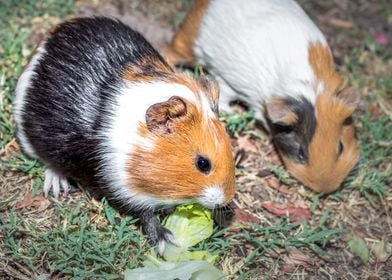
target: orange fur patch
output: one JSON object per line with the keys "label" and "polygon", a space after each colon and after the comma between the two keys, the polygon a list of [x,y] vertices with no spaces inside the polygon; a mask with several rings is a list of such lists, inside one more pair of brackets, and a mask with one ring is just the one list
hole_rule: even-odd
{"label": "orange fur patch", "polygon": [[[358,161],[359,157],[359,148],[355,142],[354,127],[351,125],[344,125],[337,123],[325,122],[325,120],[319,120],[315,133],[309,146],[309,159],[306,165],[295,163],[282,156],[286,166],[291,173],[307,186],[317,192],[324,192],[328,193],[337,189]],[[338,154],[339,140],[345,146],[341,155]]]}
{"label": "orange fur patch", "polygon": [[[129,156],[129,171],[130,185],[133,191],[141,194],[152,195],[162,199],[191,199],[200,195],[205,187],[221,186],[224,192],[226,203],[234,197],[235,189],[235,168],[231,145],[225,129],[221,122],[216,118],[206,118],[205,108],[186,101],[186,108],[182,108],[183,104],[178,100],[170,100],[153,105],[150,117],[153,125],[139,124],[138,133],[148,141],[152,141],[154,145],[152,149],[148,149],[140,147],[135,149]],[[128,67],[124,74],[123,78],[129,81],[164,81],[168,83],[182,84],[191,90],[195,95],[198,103],[201,104],[201,93],[205,92],[211,104],[220,94],[212,91],[220,91],[218,86],[207,87],[203,82],[185,74],[174,73],[166,64],[159,61],[144,60],[140,63]],[[213,168],[207,176],[196,169],[195,159],[198,154],[209,158]],[[170,120],[167,129],[156,128],[162,123],[161,115],[169,112]],[[175,117],[180,113],[182,117]]]}
{"label": "orange fur patch", "polygon": [[[191,199],[200,195],[204,187],[211,186],[222,186],[225,194],[225,200],[229,201],[234,197],[235,189],[235,169],[231,146],[226,131],[218,119],[205,120],[197,107],[188,102],[186,116],[178,120],[173,120],[173,134],[158,134],[151,135],[155,144],[153,149],[147,151],[139,148],[130,155],[129,173],[134,191],[141,193],[152,194],[159,198],[170,199]],[[210,173],[205,175],[196,169],[195,159],[198,154],[208,157],[213,165]],[[139,130],[143,136],[151,134],[145,125],[141,125]]]}
{"label": "orange fur patch", "polygon": [[[351,116],[358,102],[359,96],[355,91],[344,87],[344,83],[341,77],[336,73],[331,55],[327,47],[318,43],[310,46],[309,51],[309,61],[315,74],[315,90],[321,83],[323,86],[323,90],[316,98],[315,110],[317,122],[317,126],[309,147],[309,155],[308,164],[304,165],[294,163],[282,156],[286,166],[291,173],[307,186],[318,192],[331,192],[337,189],[359,159],[359,149],[355,141],[354,128],[352,124],[345,123],[346,119]],[[339,157],[339,141],[341,141],[344,147],[341,155]]]}
{"label": "orange fur patch", "polygon": [[198,34],[202,19],[204,14],[207,9],[210,0],[196,0],[194,4],[190,9],[186,17],[176,33],[170,45],[165,49],[164,54],[165,58],[170,62],[168,63],[179,64],[194,63],[195,61],[193,50],[194,43]]}
{"label": "orange fur patch", "polygon": [[[170,83],[174,83],[183,85],[189,88],[193,92],[194,92],[197,99],[200,103],[201,98],[200,93],[204,92],[212,108],[218,106],[219,100],[219,95],[220,91],[218,83],[210,78],[201,77],[197,80],[190,75],[185,73],[176,73],[170,72],[164,68],[159,68],[157,73],[164,74],[157,76],[147,75],[143,73],[141,68],[134,66],[130,66],[132,67],[128,67],[124,74],[123,78],[129,81],[144,81],[149,82],[158,80],[163,81]],[[209,80],[207,85],[204,81]]]}

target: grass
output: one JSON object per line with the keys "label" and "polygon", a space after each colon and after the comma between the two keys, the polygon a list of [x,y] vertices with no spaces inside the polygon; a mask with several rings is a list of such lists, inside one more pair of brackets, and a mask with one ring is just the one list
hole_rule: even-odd
{"label": "grass", "polygon": [[43,232],[37,229],[34,223],[25,220],[23,216],[14,211],[3,223],[0,228],[4,235],[3,253],[32,271],[36,271],[45,266],[48,273],[59,272],[64,275],[71,275],[75,278],[84,279],[90,278],[109,279],[121,279],[123,271],[127,268],[136,268],[144,259],[144,254],[147,250],[142,235],[135,227],[136,220],[128,216],[120,218],[118,212],[105,203],[89,203],[81,201],[76,204],[66,203],[55,203],[55,210],[56,222],[51,228]]}
{"label": "grass", "polygon": [[369,113],[366,113],[360,117],[360,119],[362,126],[358,133],[361,143],[361,158],[357,168],[347,179],[347,183],[343,186],[349,189],[358,189],[363,196],[368,200],[373,207],[377,207],[374,201],[374,195],[382,202],[387,193],[390,192],[390,187],[392,184],[392,124],[391,119],[387,116],[383,116],[374,120]]}
{"label": "grass", "polygon": [[44,24],[50,24],[50,17],[63,17],[73,11],[74,3],[72,0],[59,1],[51,0],[40,1],[36,0],[31,1],[25,0],[3,0],[0,5],[0,51],[2,59],[0,61],[0,131],[1,135],[0,140],[0,147],[2,147],[12,139],[15,131],[15,127],[11,122],[11,109],[10,104],[12,100],[12,95],[17,79],[26,63],[29,55],[35,47],[36,42],[28,44],[27,39],[33,34],[32,25],[34,21],[38,19]]}
{"label": "grass", "polygon": [[[373,207],[377,207],[374,198],[376,197],[382,202],[387,194],[391,192],[390,187],[392,183],[392,110],[391,103],[392,93],[391,78],[388,74],[392,69],[390,62],[392,57],[392,53],[390,48],[375,43],[372,37],[366,35],[363,39],[364,45],[360,48],[353,49],[347,57],[344,65],[341,70],[346,74],[352,84],[360,88],[365,87],[368,91],[364,97],[364,103],[369,109],[371,105],[377,104],[383,112],[380,116],[374,117],[367,109],[358,117],[359,123],[357,129],[357,133],[361,146],[361,159],[356,171],[351,174],[347,179],[344,187],[350,189],[358,189],[362,195],[366,198]],[[390,10],[392,6],[381,0],[380,7],[380,11]],[[380,73],[376,75],[367,75],[372,72],[376,71]]]}
{"label": "grass", "polygon": [[253,273],[255,277],[259,272],[257,266],[272,266],[279,255],[289,252],[294,248],[301,249],[307,248],[313,253],[323,258],[328,257],[328,253],[325,248],[329,242],[339,237],[343,230],[336,228],[331,228],[326,225],[329,218],[329,211],[326,211],[319,220],[314,222],[312,226],[305,221],[297,222],[291,222],[289,217],[284,217],[280,219],[273,225],[248,223],[242,225],[237,228],[229,228],[218,231],[206,242],[202,242],[197,249],[212,251],[229,255],[236,251],[240,251],[244,254],[243,258],[236,260],[241,263],[238,267],[238,279],[247,279]]}
{"label": "grass", "polygon": [[236,134],[249,130],[251,126],[255,123],[254,114],[252,111],[246,111],[244,112],[235,112],[227,114],[223,114],[220,118],[221,121],[225,123],[226,127],[227,130],[230,136],[234,136]]}
{"label": "grass", "polygon": [[[0,264],[10,264],[5,273],[11,273],[15,270],[21,271],[27,280],[42,275],[57,276],[61,278],[72,277],[76,279],[120,279],[125,269],[139,267],[149,249],[135,219],[129,216],[122,216],[104,201],[97,202],[80,193],[77,203],[72,199],[62,202],[51,200],[51,207],[39,213],[18,208],[18,201],[23,198],[20,193],[5,194],[0,192]],[[327,198],[322,195],[304,194],[305,200],[309,200],[312,212],[311,221],[291,222],[289,217],[277,218],[253,205],[248,205],[250,210],[264,218],[258,223],[246,223],[228,228],[216,229],[212,237],[194,248],[218,252],[221,256],[220,266],[234,279],[247,279],[256,278],[262,273],[267,279],[275,274],[283,257],[288,256],[295,247],[312,259],[328,259],[336,243],[341,242],[345,227],[337,218],[335,209],[327,206],[329,202],[343,204],[348,198],[348,193],[357,192],[376,210],[385,205],[385,198],[391,197],[392,173],[392,130],[391,113],[386,106],[378,117],[364,111],[356,116],[357,132],[361,147],[361,160],[355,173],[350,176],[342,188]],[[75,4],[72,0],[59,1],[51,0],[17,1],[5,0],[0,3],[0,43],[0,141],[1,171],[27,177],[32,183],[31,191],[35,194],[42,188],[43,169],[40,163],[25,156],[13,147],[15,130],[11,115],[11,104],[16,81],[41,35],[40,29],[45,30],[55,22],[73,13]],[[382,65],[391,58],[388,51],[367,40],[362,48],[352,50],[347,57],[342,70],[356,86],[367,88],[364,105],[374,104],[392,96],[392,79],[386,75],[368,76],[368,67],[376,62]],[[231,137],[238,138],[254,129],[254,116],[250,111],[225,115],[221,119],[225,122]],[[281,184],[291,185],[295,182],[281,165],[270,163],[267,167]],[[199,75],[201,69],[197,68],[194,74]],[[2,270],[0,265],[0,276],[6,276]]]}

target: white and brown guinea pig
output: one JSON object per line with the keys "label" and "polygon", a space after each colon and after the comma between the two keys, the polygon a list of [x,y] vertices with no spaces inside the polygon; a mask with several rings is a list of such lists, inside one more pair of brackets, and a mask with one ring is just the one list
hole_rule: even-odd
{"label": "white and brown guinea pig", "polygon": [[171,234],[163,228],[153,213],[159,207],[191,201],[196,201],[207,207],[212,208],[225,204],[233,198],[235,190],[235,171],[230,142],[224,127],[217,118],[219,90],[217,83],[204,76],[197,80],[187,75],[175,73],[152,46],[141,35],[119,21],[103,17],[75,19],[61,24],[41,43],[17,83],[13,112],[17,127],[17,137],[25,153],[42,161],[46,167],[44,189],[46,196],[51,188],[56,198],[62,188],[65,193],[69,190],[69,178],[102,193],[117,207],[140,218],[143,229],[153,244],[171,240]]}
{"label": "white and brown guinea pig", "polygon": [[297,3],[291,0],[250,0],[246,1],[230,0],[197,0],[164,54],[174,64],[197,62],[205,66],[216,78],[221,85],[220,109],[230,110],[229,103],[234,100],[243,100],[255,111],[257,119],[261,120],[272,135],[276,147],[288,170],[298,179],[316,192],[331,192],[337,189],[359,159],[359,150],[356,144],[351,116],[359,102],[359,93],[352,88],[348,88],[343,80],[335,70],[333,61],[326,39]]}

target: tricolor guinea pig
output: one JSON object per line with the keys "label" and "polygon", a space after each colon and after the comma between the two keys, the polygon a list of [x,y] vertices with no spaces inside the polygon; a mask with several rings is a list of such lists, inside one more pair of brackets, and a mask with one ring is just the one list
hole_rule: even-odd
{"label": "tricolor guinea pig", "polygon": [[217,118],[219,90],[217,83],[205,76],[197,80],[184,74],[176,74],[160,55],[140,34],[118,21],[102,17],[75,19],[61,24],[41,43],[18,81],[13,108],[14,118],[17,125],[17,137],[24,152],[33,158],[41,160],[46,166],[44,188],[46,196],[51,189],[57,198],[62,188],[65,193],[69,190],[69,178],[104,194],[113,205],[124,211],[140,218],[143,230],[154,244],[172,240],[171,233],[164,229],[153,213],[159,207],[194,201],[211,208],[226,204],[233,198],[235,190],[235,171],[231,146],[224,127]]}
{"label": "tricolor guinea pig", "polygon": [[246,1],[228,0],[197,0],[164,53],[171,63],[192,63],[197,62],[205,66],[216,78],[220,84],[221,92],[220,106],[224,110],[230,110],[229,103],[234,100],[241,100],[247,103],[272,136],[275,145],[288,170],[298,179],[316,192],[331,192],[337,189],[359,159],[359,150],[355,140],[354,129],[351,117],[359,102],[359,93],[352,88],[347,87],[344,81],[335,70],[332,56],[325,38],[297,3],[291,0],[250,0]]}

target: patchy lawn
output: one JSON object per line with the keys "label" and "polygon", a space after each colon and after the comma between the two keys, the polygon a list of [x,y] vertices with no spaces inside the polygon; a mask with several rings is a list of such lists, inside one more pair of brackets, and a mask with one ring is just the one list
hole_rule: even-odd
{"label": "patchy lawn", "polygon": [[[358,166],[339,190],[328,196],[314,194],[292,178],[284,169],[267,135],[255,125],[252,113],[239,110],[237,114],[222,117],[231,135],[236,156],[238,193],[232,205],[236,215],[230,227],[217,228],[212,237],[198,245],[198,249],[214,251],[221,255],[218,265],[230,279],[392,279],[392,60],[391,40],[392,6],[388,1],[299,1],[326,35],[331,45],[337,66],[350,83],[361,89],[362,103],[355,115],[357,135],[361,145],[362,157]],[[68,199],[44,199],[41,194],[43,171],[41,164],[22,155],[14,137],[15,129],[11,114],[11,105],[15,83],[36,45],[48,29],[63,19],[77,15],[103,14],[118,17],[144,34],[160,50],[170,38],[177,24],[181,21],[190,2],[186,0],[144,1],[121,1],[99,0],[95,1],[47,0],[19,1],[5,0],[0,3],[0,152],[1,167],[0,182],[0,279],[68,279],[72,278],[121,279],[125,269],[139,267],[149,249],[134,218],[121,216],[104,201],[99,202],[80,192],[71,193]]]}

